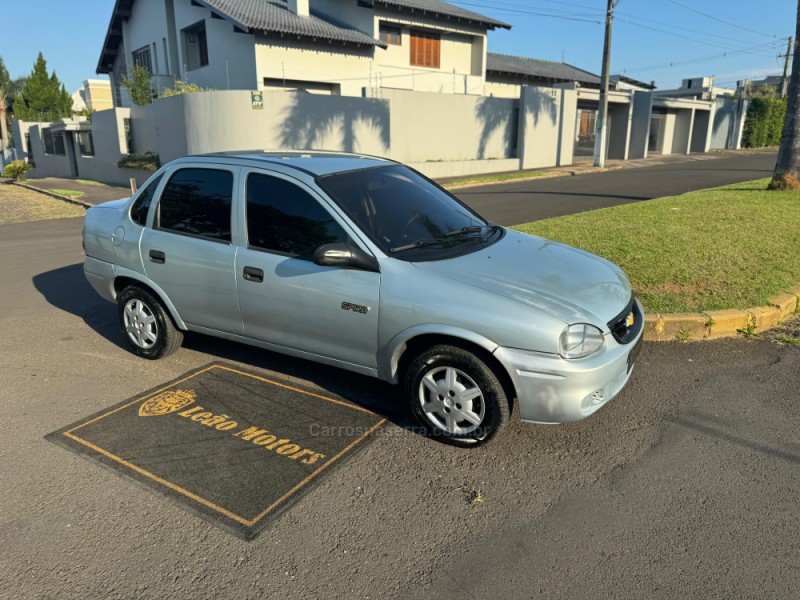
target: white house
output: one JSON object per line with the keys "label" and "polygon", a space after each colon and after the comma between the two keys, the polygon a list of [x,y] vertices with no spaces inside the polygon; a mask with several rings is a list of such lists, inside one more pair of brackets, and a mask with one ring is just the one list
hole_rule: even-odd
{"label": "white house", "polygon": [[174,85],[176,79],[219,90],[301,90],[305,92],[352,96],[377,95],[380,88],[482,95],[486,79],[487,31],[511,25],[438,0],[116,0],[97,70],[110,75],[116,106],[130,106],[120,82],[133,64],[145,67],[151,72],[154,91]]}

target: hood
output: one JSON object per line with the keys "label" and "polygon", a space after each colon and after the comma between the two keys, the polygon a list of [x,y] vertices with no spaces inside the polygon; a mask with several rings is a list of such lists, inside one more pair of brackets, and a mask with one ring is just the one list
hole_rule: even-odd
{"label": "hood", "polygon": [[416,268],[513,299],[546,312],[568,323],[587,322],[605,328],[606,324],[623,310],[630,301],[631,289],[627,278],[620,268],[600,257],[566,245],[507,229],[504,239],[480,251],[452,259],[415,263]]}

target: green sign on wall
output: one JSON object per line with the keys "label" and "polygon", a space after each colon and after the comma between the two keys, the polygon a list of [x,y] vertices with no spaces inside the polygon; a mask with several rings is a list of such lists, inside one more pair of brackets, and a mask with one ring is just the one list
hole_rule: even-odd
{"label": "green sign on wall", "polygon": [[263,110],[264,106],[263,93],[259,91],[257,92],[251,92],[251,103],[252,109],[257,110]]}

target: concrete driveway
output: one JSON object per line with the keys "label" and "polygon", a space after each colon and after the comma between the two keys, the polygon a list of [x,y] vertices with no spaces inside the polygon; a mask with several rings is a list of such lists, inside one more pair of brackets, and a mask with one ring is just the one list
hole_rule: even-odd
{"label": "concrete driveway", "polygon": [[[113,306],[99,299],[81,275],[80,219],[0,226],[0,333],[0,360],[2,365],[0,441],[0,597],[20,599],[390,598],[425,597],[579,598],[792,597],[799,586],[797,501],[800,485],[797,392],[800,387],[800,351],[763,341],[646,345],[630,384],[620,397],[588,421],[559,427],[523,426],[515,420],[501,439],[479,451],[458,450],[422,438],[403,428],[410,422],[394,388],[364,377],[201,336],[188,336],[184,348],[166,360],[149,363],[125,350]],[[44,434],[220,357],[268,375],[280,374],[379,408],[392,422],[379,439],[341,468],[252,543],[243,542],[127,480],[42,439]]]}

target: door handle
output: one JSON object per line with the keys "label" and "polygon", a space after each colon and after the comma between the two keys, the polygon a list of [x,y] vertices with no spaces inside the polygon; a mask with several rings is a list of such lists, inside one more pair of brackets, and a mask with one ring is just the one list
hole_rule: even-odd
{"label": "door handle", "polygon": [[149,258],[151,262],[158,264],[164,264],[166,257],[164,252],[156,250],[149,250]]}
{"label": "door handle", "polygon": [[246,266],[243,269],[243,278],[248,281],[259,282],[263,282],[264,276],[264,272],[262,269]]}

